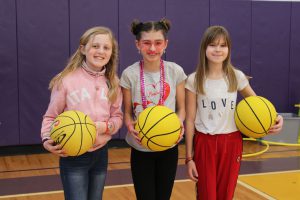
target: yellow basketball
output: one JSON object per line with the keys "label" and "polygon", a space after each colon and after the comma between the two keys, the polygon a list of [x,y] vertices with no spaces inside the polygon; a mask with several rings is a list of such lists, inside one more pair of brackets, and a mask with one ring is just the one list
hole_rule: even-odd
{"label": "yellow basketball", "polygon": [[271,126],[275,124],[277,113],[274,106],[270,101],[263,97],[259,96],[250,96],[240,101],[236,107],[235,113],[234,117],[237,128],[245,135],[249,137],[256,138],[260,138],[265,136],[268,132]]}
{"label": "yellow basketball", "polygon": [[178,139],[180,135],[181,129],[181,123],[176,113],[172,110],[164,106],[153,106],[147,108],[142,112],[140,114],[137,121],[135,128],[139,133],[138,136],[141,140],[142,145],[147,148],[153,151],[162,151],[170,148],[174,146]]}
{"label": "yellow basketball", "polygon": [[51,131],[50,135],[51,139],[55,141],[55,143],[60,144],[69,156],[78,156],[86,152],[91,148],[95,141],[96,133],[96,127],[94,123],[90,118],[90,117],[79,111],[65,111],[56,117],[51,127]]}

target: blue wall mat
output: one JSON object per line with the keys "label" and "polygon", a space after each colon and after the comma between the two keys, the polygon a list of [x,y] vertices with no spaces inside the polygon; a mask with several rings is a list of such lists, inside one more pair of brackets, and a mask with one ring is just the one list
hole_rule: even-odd
{"label": "blue wall mat", "polygon": [[299,110],[294,107],[294,104],[299,104],[300,102],[300,3],[295,3],[295,1],[292,5],[291,29],[290,32],[291,37],[290,48],[290,61],[289,82],[289,100],[288,105],[289,105],[288,109],[284,109],[286,110],[290,110],[294,112],[295,113]]}
{"label": "blue wall mat", "polygon": [[20,134],[20,144],[31,144],[40,142],[40,130],[42,117],[45,112],[49,102],[50,91],[47,89],[49,81],[61,68],[63,63],[65,63],[68,56],[69,48],[69,29],[68,0],[19,0],[17,3],[17,24],[18,32],[19,88]]}
{"label": "blue wall mat", "polygon": [[278,111],[282,111],[287,110],[288,106],[288,89],[287,91],[289,80],[289,54],[290,28],[291,2],[253,2],[252,7],[252,20],[251,69],[251,75],[253,76],[252,85],[257,94],[266,98],[273,102]]}
{"label": "blue wall mat", "polygon": [[0,92],[1,96],[0,101],[0,146],[14,145],[19,144],[19,138],[18,105],[18,94],[17,79],[18,75],[17,64],[18,61],[17,56],[16,24],[16,18],[15,1],[7,0],[2,0],[0,7]]}
{"label": "blue wall mat", "polygon": [[[198,61],[199,50],[200,42],[202,34],[206,28],[209,24],[209,0],[205,0],[201,1],[197,0],[192,0],[187,3],[185,1],[177,0],[167,0],[166,9],[166,17],[171,20],[172,25],[169,34],[169,43],[168,47],[166,51],[166,59],[175,62],[183,67],[187,75],[195,71],[196,65]],[[193,37],[193,40],[189,39]]]}

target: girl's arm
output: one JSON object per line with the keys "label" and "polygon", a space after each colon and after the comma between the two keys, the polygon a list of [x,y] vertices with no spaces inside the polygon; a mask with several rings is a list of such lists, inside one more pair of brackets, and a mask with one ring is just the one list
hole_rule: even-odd
{"label": "girl's arm", "polygon": [[188,174],[191,180],[196,181],[197,181],[198,174],[196,168],[195,164],[193,160],[193,139],[195,132],[195,121],[197,105],[197,98],[196,94],[186,89],[185,92],[186,96],[185,97],[186,118],[185,122],[186,126],[185,140],[186,148],[186,163],[188,166]]}
{"label": "girl's arm", "polygon": [[62,86],[58,88],[58,86],[56,86],[52,89],[51,93],[50,102],[48,106],[47,110],[43,117],[42,125],[41,130],[41,136],[42,140],[46,138],[50,138],[50,131],[52,122],[54,121],[57,116],[63,112],[66,106],[66,96],[64,87]]}
{"label": "girl's arm", "polygon": [[178,139],[176,143],[178,143],[183,139],[184,131],[184,127],[183,123],[185,119],[186,112],[185,111],[185,81],[183,81],[177,85],[176,88],[176,112],[181,122],[181,132]]}
{"label": "girl's arm", "polygon": [[176,112],[178,116],[182,123],[185,119],[185,114],[186,116],[185,107],[185,81],[183,81],[177,85],[176,90]]}
{"label": "girl's arm", "polygon": [[106,128],[108,131],[110,135],[112,135],[114,134],[121,128],[123,120],[122,104],[123,98],[122,92],[121,88],[118,88],[117,94],[117,98],[113,104],[111,105],[110,110],[110,117],[107,123],[107,127]]}
{"label": "girl's arm", "polygon": [[123,96],[124,114],[124,118],[125,124],[127,128],[129,133],[130,133],[135,137],[138,142],[139,140],[139,138],[137,136],[138,132],[134,129],[135,122],[132,117],[133,116],[132,103],[131,98],[132,100],[131,93],[130,89],[127,89],[122,87]]}
{"label": "girl's arm", "polygon": [[63,157],[67,156],[64,150],[62,150],[60,145],[56,145],[54,141],[50,138],[50,133],[51,125],[56,117],[64,111],[66,104],[66,95],[63,86],[58,88],[59,87],[54,87],[51,93],[50,102],[47,110],[43,118],[41,131],[41,135],[42,141],[44,148],[48,150],[50,152],[59,156]]}
{"label": "girl's arm", "polygon": [[251,96],[256,96],[256,94],[250,85],[249,83],[245,88],[240,91],[240,94],[245,98]]}

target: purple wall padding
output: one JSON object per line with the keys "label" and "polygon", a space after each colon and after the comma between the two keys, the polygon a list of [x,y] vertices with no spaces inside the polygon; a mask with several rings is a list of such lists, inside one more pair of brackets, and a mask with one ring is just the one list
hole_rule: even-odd
{"label": "purple wall padding", "polygon": [[271,101],[279,112],[285,111],[288,106],[288,90],[287,90],[289,82],[289,59],[290,27],[291,3],[273,2],[252,2],[252,27],[251,60],[251,76],[253,76],[252,85],[257,94],[265,97]]}
{"label": "purple wall padding", "polygon": [[17,66],[18,62],[17,51],[16,26],[16,18],[15,1],[7,0],[2,0],[0,7],[0,95],[1,93],[0,102],[0,146],[14,145],[19,144],[19,133],[18,110],[18,90],[17,83],[18,73]]}
{"label": "purple wall padding", "polygon": [[225,26],[228,30],[230,34],[232,41],[232,54],[231,56],[233,65],[244,72],[245,74],[250,75],[250,69],[251,65],[250,61],[251,43],[251,1],[226,1],[212,0],[210,4],[210,25],[221,25]]}
{"label": "purple wall padding", "polygon": [[[223,25],[228,29],[231,35],[233,44],[232,55],[232,63],[248,75],[253,76],[251,84],[256,93],[269,99],[275,106],[278,112],[297,112],[293,105],[300,102],[300,59],[300,2],[283,2],[234,0],[192,0],[188,1],[172,0],[159,0],[155,1],[141,0],[124,1],[120,0],[103,1],[91,0],[86,1],[76,0],[15,0],[1,0],[0,5],[0,101],[0,146],[32,144],[40,144],[40,130],[42,117],[46,110],[49,102],[50,92],[47,88],[51,78],[63,69],[69,57],[77,47],[79,38],[85,30],[93,26],[107,26],[113,30],[119,42],[120,54],[119,75],[128,66],[141,58],[135,46],[135,39],[130,30],[130,25],[133,19],[139,19],[143,21],[156,20],[166,17],[171,20],[172,25],[169,35],[169,44],[165,56],[166,60],[174,61],[182,66],[188,75],[195,70],[198,59],[200,41],[203,33],[208,25]],[[124,138],[127,129],[122,128],[115,138]]]}
{"label": "purple wall padding", "polygon": [[[173,0],[167,1],[166,10],[166,17],[171,20],[171,28],[169,34],[169,42],[168,47],[166,51],[166,58],[167,60],[175,62],[183,67],[187,75],[191,73],[195,70],[198,59],[201,36],[204,31],[209,24],[209,0],[200,1],[198,0],[192,0],[187,3],[187,2],[179,0]],[[189,38],[195,38],[192,40]]]}
{"label": "purple wall padding", "polygon": [[41,1],[35,0],[17,0],[18,33],[19,87],[19,100],[20,122],[20,144],[31,144],[40,142],[40,130],[42,117],[45,112],[50,99],[49,94],[48,85],[51,78],[61,70],[69,55],[69,29],[68,4],[68,0],[45,0]]}
{"label": "purple wall padding", "polygon": [[[80,37],[86,30],[92,27],[97,26],[105,26],[110,28],[113,32],[118,41],[118,0],[105,1],[105,7],[102,1],[93,1],[71,0],[70,3],[70,42],[71,46],[70,50],[70,54],[73,54],[78,47]],[[120,134],[118,133],[112,137],[115,138],[119,138]]]}
{"label": "purple wall padding", "polygon": [[284,87],[289,89],[289,96],[288,107],[284,109],[286,109],[290,110],[294,112],[297,112],[299,108],[297,110],[294,106],[294,104],[300,104],[300,3],[293,2],[292,4],[291,21],[291,26],[290,35],[291,39],[290,46],[290,60],[289,83],[289,87]]}
{"label": "purple wall padding", "polygon": [[70,38],[71,46],[70,53],[73,54],[76,49],[77,49],[81,35],[88,29],[95,26],[106,26],[110,28],[114,33],[116,38],[118,39],[118,0],[113,0],[102,2],[104,1],[93,1],[72,0],[70,3]]}

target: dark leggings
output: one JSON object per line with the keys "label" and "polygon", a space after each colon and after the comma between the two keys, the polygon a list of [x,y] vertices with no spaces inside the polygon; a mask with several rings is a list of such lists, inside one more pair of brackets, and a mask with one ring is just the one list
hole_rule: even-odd
{"label": "dark leggings", "polygon": [[142,152],[137,150],[133,148],[131,150],[131,169],[134,186],[137,200],[169,200],[171,195],[176,173],[177,168],[178,156],[178,145],[170,149],[164,151],[158,152]]}

